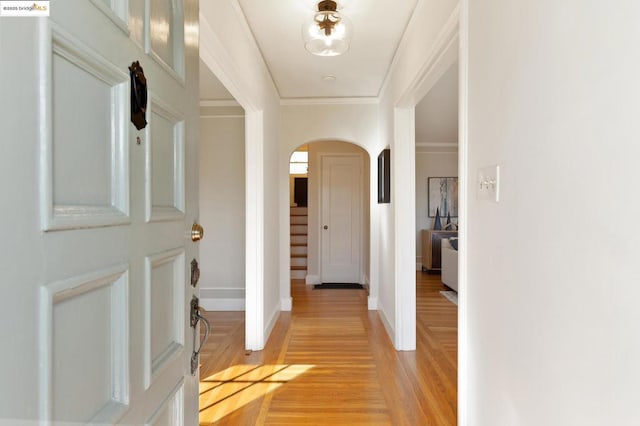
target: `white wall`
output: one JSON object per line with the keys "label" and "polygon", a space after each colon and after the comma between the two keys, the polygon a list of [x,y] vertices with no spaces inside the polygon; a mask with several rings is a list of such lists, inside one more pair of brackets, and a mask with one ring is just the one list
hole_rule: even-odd
{"label": "white wall", "polygon": [[[326,141],[345,141],[358,145],[369,153],[369,170],[377,166],[377,157],[380,147],[378,128],[378,106],[370,103],[352,104],[335,104],[293,105],[285,105],[281,107],[281,120],[280,177],[280,259],[281,263],[280,290],[285,300],[290,293],[289,261],[290,257],[289,240],[289,189],[288,166],[291,153],[299,146],[309,142]],[[369,274],[370,287],[369,306],[373,310],[377,308],[378,271],[377,265],[367,253],[365,265],[370,263]],[[369,242],[369,252],[372,253],[377,250],[378,242],[377,210],[376,205],[371,205],[369,226],[371,238]],[[372,174],[370,179],[369,200],[377,200],[377,188]]]}
{"label": "white wall", "polygon": [[200,5],[200,55],[203,61],[245,110],[246,220],[245,232],[246,256],[246,348],[254,350],[262,349],[278,317],[281,307],[279,288],[279,201],[278,170],[280,109],[278,94],[243,14],[238,2],[204,1]]}
{"label": "white wall", "polygon": [[200,131],[200,221],[205,230],[205,237],[200,243],[200,267],[201,271],[200,286],[201,305],[208,311],[225,311],[244,310],[245,304],[245,154],[244,112],[240,107],[235,111],[221,111],[217,108],[201,108]]}
{"label": "white wall", "polygon": [[[416,152],[416,269],[420,270],[422,266],[421,262],[422,260],[421,230],[426,229],[432,229],[434,222],[434,218],[428,217],[428,177],[458,177],[458,152]],[[452,218],[452,223],[458,223],[458,217]],[[443,225],[445,224],[447,218],[444,218]]]}
{"label": "white wall", "polygon": [[640,3],[636,1],[586,2],[580,0],[523,2],[502,0],[469,2],[469,51],[464,57],[469,69],[468,187],[473,189],[478,168],[494,164],[501,165],[500,203],[478,201],[473,190],[468,193],[468,309],[469,425],[640,425],[640,312],[637,302],[640,298],[640,243],[640,201],[638,197],[640,145],[637,138],[640,133],[640,56],[638,52]]}
{"label": "white wall", "polygon": [[363,240],[361,257],[362,261],[362,269],[365,275],[362,284],[369,281],[369,272],[368,263],[370,246],[369,245],[369,215],[370,207],[369,203],[370,197],[369,193],[370,183],[370,161],[369,156],[365,150],[353,144],[343,142],[327,141],[323,142],[313,143],[308,144],[309,157],[308,206],[308,240],[307,273],[306,284],[319,284],[322,278],[320,268],[321,261],[320,220],[322,216],[321,209],[321,166],[321,156],[332,154],[358,154],[362,156],[363,166],[362,164],[363,175],[362,180],[363,204],[362,208]]}

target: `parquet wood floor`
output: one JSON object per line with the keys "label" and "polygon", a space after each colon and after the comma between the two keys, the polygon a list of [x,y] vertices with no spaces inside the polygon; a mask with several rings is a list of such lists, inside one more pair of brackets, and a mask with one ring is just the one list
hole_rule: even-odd
{"label": "parquet wood floor", "polygon": [[457,308],[438,292],[447,289],[441,284],[439,275],[428,275],[417,271],[417,350],[412,352],[396,352],[377,313],[367,311],[366,291],[360,290],[314,290],[300,281],[292,282],[293,310],[289,313],[282,313],[264,350],[246,354],[244,350],[244,312],[209,312],[205,314],[212,324],[212,335],[201,353],[200,425],[455,425],[457,405]]}

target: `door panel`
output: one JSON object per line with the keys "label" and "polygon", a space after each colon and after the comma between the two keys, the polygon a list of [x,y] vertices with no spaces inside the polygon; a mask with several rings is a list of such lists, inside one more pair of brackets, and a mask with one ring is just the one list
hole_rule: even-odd
{"label": "door panel", "polygon": [[127,264],[50,284],[42,288],[41,309],[43,321],[41,325],[41,379],[44,384],[42,391],[43,401],[49,401],[49,406],[43,408],[47,416],[60,421],[113,422],[125,412],[129,394],[129,389],[127,373],[128,341],[126,337],[129,325],[127,312],[128,286]]}
{"label": "door panel", "polygon": [[[189,231],[197,213],[198,78],[197,40],[185,44],[183,27],[198,28],[198,0],[135,1],[117,0],[87,2],[50,2],[50,18],[3,18],[0,30],[2,100],[0,104],[3,132],[2,180],[19,183],[4,194],[10,209],[0,209],[3,289],[1,311],[3,323],[15,323],[4,341],[0,361],[2,377],[0,411],[5,419],[77,423],[170,424],[197,424],[197,377],[189,374],[194,332],[188,322],[188,303],[197,290],[189,285],[187,262],[198,257],[197,244],[190,240]],[[129,65],[140,60],[152,92],[147,130],[138,131],[129,121]],[[155,17],[171,17],[173,28],[167,35],[160,21],[150,25],[151,7]],[[13,372],[17,365],[30,365],[32,371]],[[6,40],[21,40],[8,50]]]}
{"label": "door panel", "polygon": [[185,316],[184,284],[185,268],[185,258],[183,249],[177,249],[146,257],[145,275],[146,279],[145,286],[145,388],[149,388],[153,380],[161,374],[163,368],[182,352],[184,348],[185,328],[183,323]]}
{"label": "door panel", "polygon": [[148,142],[146,146],[146,177],[147,221],[162,221],[183,218],[185,206],[184,127],[184,120],[179,113],[152,92],[148,109],[150,117],[146,133]]}
{"label": "door panel", "polygon": [[357,283],[361,282],[362,268],[361,262],[362,256],[362,157],[352,156],[334,157],[325,155],[322,159],[322,227],[321,231],[322,257],[322,282],[342,282]]}
{"label": "door panel", "polygon": [[129,210],[128,149],[125,116],[129,106],[127,96],[128,74],[57,25],[50,28],[40,28],[46,34],[41,46],[43,75],[46,85],[41,121],[44,128],[40,135],[43,153],[42,162],[43,187],[41,204],[44,210],[43,225],[45,230],[91,227],[127,223]]}

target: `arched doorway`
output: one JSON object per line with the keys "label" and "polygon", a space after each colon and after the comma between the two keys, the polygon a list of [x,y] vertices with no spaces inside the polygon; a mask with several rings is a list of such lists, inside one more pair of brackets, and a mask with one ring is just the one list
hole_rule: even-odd
{"label": "arched doorway", "polygon": [[[370,274],[370,158],[368,153],[356,144],[342,141],[324,140],[301,145],[290,155],[289,172],[289,219],[290,235],[289,260],[290,280],[302,280],[309,285],[334,281],[356,282],[368,286]],[[296,180],[298,180],[298,192],[304,192],[300,187],[306,185],[306,206],[299,206],[300,194],[296,200]],[[342,260],[348,258],[349,262],[332,262],[331,257]]]}

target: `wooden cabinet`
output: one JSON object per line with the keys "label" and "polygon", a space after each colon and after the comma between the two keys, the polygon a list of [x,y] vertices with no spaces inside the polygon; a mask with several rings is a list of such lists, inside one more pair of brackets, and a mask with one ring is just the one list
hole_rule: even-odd
{"label": "wooden cabinet", "polygon": [[441,271],[441,240],[444,238],[457,237],[457,231],[443,230],[421,230],[422,244],[422,271]]}

